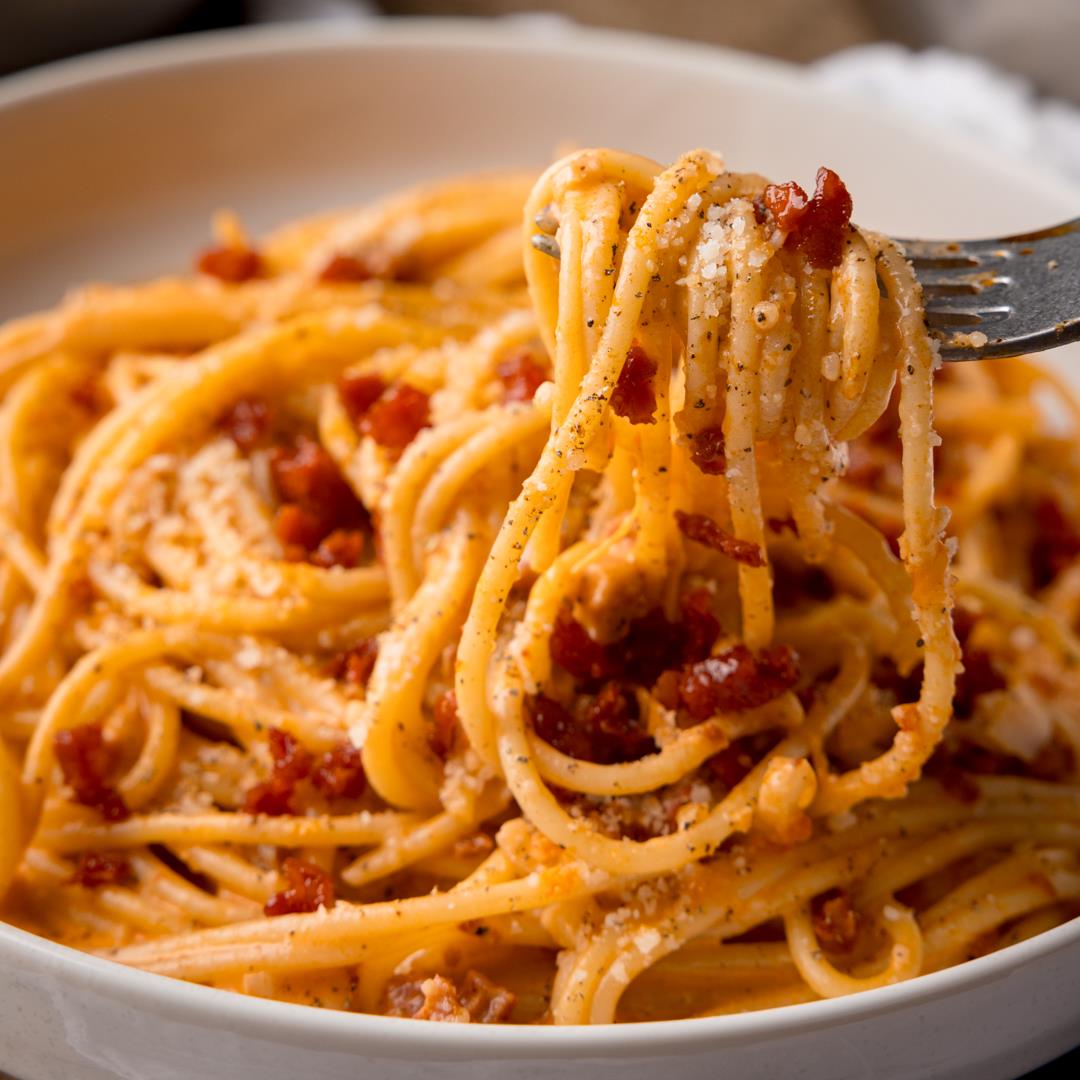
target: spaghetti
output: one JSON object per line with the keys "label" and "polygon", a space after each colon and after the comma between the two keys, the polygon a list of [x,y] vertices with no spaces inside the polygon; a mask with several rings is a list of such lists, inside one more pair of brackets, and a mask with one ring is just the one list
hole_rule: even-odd
{"label": "spaghetti", "polygon": [[1056,925],[1080,911],[1080,454],[1080,408],[1052,375],[1018,360],[937,373],[915,278],[892,242],[850,225],[851,200],[838,176],[822,168],[814,192],[728,171],[714,154],[695,150],[667,168],[630,154],[601,150],[572,153],[539,177],[492,176],[422,187],[359,212],[304,221],[255,246],[227,215],[195,275],[131,287],[93,287],[0,331],[0,898],[7,921],[129,965],[240,992],[328,1007],[454,1022],[589,1023],[712,1015],[847,994],[957,963]]}

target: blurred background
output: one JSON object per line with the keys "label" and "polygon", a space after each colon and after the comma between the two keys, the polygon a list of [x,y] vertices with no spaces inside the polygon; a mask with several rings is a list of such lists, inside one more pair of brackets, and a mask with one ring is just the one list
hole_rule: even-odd
{"label": "blurred background", "polygon": [[0,6],[0,71],[8,71],[68,55],[149,36],[285,19],[343,18],[379,15],[486,16],[543,12],[557,13],[582,23],[658,33],[762,53],[797,62],[812,61],[853,46],[885,41],[921,48],[938,45],[982,57],[1029,78],[1039,90],[1080,102],[1080,64],[1074,62],[1080,42],[1080,4],[1075,0],[733,0],[393,0],[5,0]]}
{"label": "blurred background", "polygon": [[1027,77],[1039,91],[1080,102],[1080,65],[1075,60],[1080,40],[1080,2],[1074,0],[706,0],[355,0],[5,0],[0,6],[0,71],[8,71],[68,55],[136,39],[172,33],[286,19],[424,15],[484,16],[550,12],[587,24],[659,33],[761,53],[796,62],[812,61],[857,45],[889,41],[917,48],[942,46],[980,57]]}
{"label": "blurred background", "polygon": [[161,36],[244,25],[316,20],[360,23],[370,18],[420,16],[498,17],[542,22],[546,29],[576,23],[658,34],[739,49],[812,66],[818,78],[842,91],[976,138],[1010,156],[1020,156],[1080,183],[1080,0],[0,0],[0,74],[107,46]]}

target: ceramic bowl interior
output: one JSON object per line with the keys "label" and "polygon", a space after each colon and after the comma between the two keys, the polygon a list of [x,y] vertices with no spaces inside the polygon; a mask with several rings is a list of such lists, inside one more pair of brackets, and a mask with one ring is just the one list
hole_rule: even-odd
{"label": "ceramic bowl interior", "polygon": [[[508,165],[542,166],[567,143],[617,145],[666,160],[698,144],[722,150],[733,167],[809,182],[822,162],[839,171],[854,194],[857,220],[896,235],[975,236],[1033,228],[1075,214],[1080,194],[1027,166],[829,96],[807,75],[777,64],[710,49],[598,32],[422,22],[403,25],[229,33],[123,50],[17,77],[0,86],[0,318],[52,304],[73,282],[134,279],[183,266],[205,241],[211,211],[231,206],[255,231],[312,211],[356,203],[423,178]],[[514,1080],[569,1077],[690,1077],[1010,1077],[1065,1050],[1080,1033],[1080,921],[995,955],[897,987],[756,1014],[613,1029],[475,1029],[327,1012],[230,995],[121,968],[0,926],[0,1068],[24,1080],[134,1078],[426,1077]]]}

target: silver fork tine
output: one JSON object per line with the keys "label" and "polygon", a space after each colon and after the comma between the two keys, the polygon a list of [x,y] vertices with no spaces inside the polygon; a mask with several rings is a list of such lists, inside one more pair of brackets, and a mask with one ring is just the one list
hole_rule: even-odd
{"label": "silver fork tine", "polygon": [[1080,218],[1046,230],[997,239],[969,241],[900,241],[923,288],[927,325],[940,346],[942,357],[951,361],[1015,355],[1044,349],[1080,339]]}

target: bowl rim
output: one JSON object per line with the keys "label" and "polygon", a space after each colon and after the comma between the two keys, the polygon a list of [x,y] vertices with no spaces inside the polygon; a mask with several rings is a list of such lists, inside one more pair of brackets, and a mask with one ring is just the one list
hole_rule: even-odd
{"label": "bowl rim", "polygon": [[590,1050],[614,1051],[618,1057],[634,1057],[656,1050],[659,1039],[676,1043],[668,1049],[688,1053],[707,1048],[742,1045],[773,1037],[831,1028],[918,1006],[1006,979],[1021,969],[1063,950],[1080,948],[1080,917],[996,952],[902,982],[845,996],[728,1015],[610,1025],[546,1026],[415,1024],[407,1019],[329,1009],[244,995],[134,968],[57,943],[0,921],[0,968],[33,977],[50,976],[62,978],[66,987],[121,1001],[137,1001],[174,1021],[301,1045],[312,1044],[330,1050],[362,1047],[375,1052],[381,1045],[398,1048],[404,1034],[419,1058],[436,1051],[487,1059],[524,1052],[552,1057],[572,1056]]}
{"label": "bowl rim", "polygon": [[[452,1059],[489,1059],[526,1054],[548,1058],[574,1057],[594,1049],[618,1058],[654,1053],[661,1039],[667,1052],[685,1053],[836,1026],[923,1004],[1000,980],[1060,950],[1080,946],[1080,917],[998,952],[907,981],[842,997],[724,1016],[597,1026],[535,1027],[410,1024],[399,1018],[345,1012],[258,998],[195,984],[136,969],[65,946],[0,921],[0,969],[31,977],[47,974],[64,980],[65,985],[121,1001],[139,1001],[173,1020],[296,1045],[344,1050],[388,1048],[427,1060],[440,1053]],[[866,115],[873,110],[809,80],[796,66],[723,48],[559,22],[540,28],[513,18],[496,22],[423,18],[341,24],[288,24],[220,30],[113,48],[8,76],[0,84],[0,114],[97,84],[211,63],[239,62],[249,58],[350,49],[480,49],[500,52],[622,56],[647,65],[718,68],[781,91],[817,94],[831,109]],[[955,149],[973,162],[1064,205],[1080,199],[1080,186],[1026,162],[1005,161],[971,139],[919,127],[902,116],[874,113],[879,126]]]}
{"label": "bowl rim", "polygon": [[828,84],[808,78],[807,69],[790,62],[719,46],[634,32],[585,26],[566,20],[524,14],[497,19],[422,17],[369,19],[350,24],[336,22],[280,23],[202,31],[108,48],[40,65],[0,78],[0,113],[97,84],[211,63],[234,62],[257,57],[350,49],[420,48],[447,51],[464,48],[522,54],[554,53],[590,57],[599,51],[611,57],[620,54],[642,66],[670,67],[673,62],[698,70],[718,68],[776,90],[817,96],[833,111],[872,119],[882,130],[961,153],[979,167],[1041,191],[1049,198],[1069,206],[1080,199],[1080,183],[1045,166],[1003,157],[970,134],[919,125],[909,116],[852,99]]}

